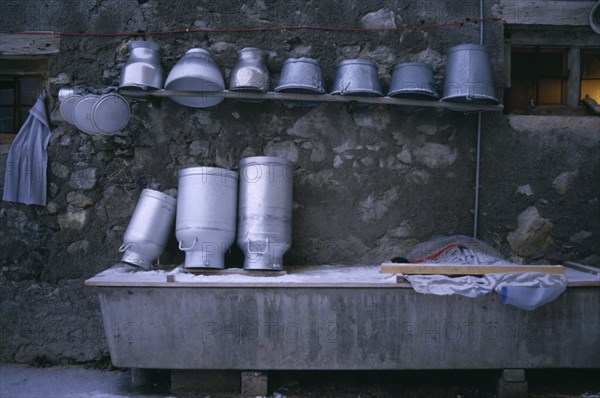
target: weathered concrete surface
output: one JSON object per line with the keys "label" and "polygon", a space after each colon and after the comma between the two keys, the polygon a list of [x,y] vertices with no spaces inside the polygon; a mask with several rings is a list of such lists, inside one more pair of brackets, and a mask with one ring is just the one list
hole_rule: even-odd
{"label": "weathered concrete surface", "polygon": [[[226,101],[210,109],[185,108],[165,98],[131,102],[132,118],[123,133],[110,137],[90,137],[60,119],[56,95],[60,87],[77,84],[95,90],[118,84],[130,37],[61,37],[61,52],[49,58],[49,108],[53,133],[49,143],[48,206],[36,207],[1,202],[0,207],[1,360],[27,363],[39,355],[56,362],[96,360],[106,353],[106,342],[100,338],[69,338],[72,332],[99,326],[98,305],[82,285],[83,280],[117,262],[124,232],[141,190],[148,187],[176,194],[178,169],[202,164],[236,169],[241,157],[273,153],[295,161],[293,246],[285,258],[285,264],[377,263],[403,254],[415,244],[438,234],[471,234],[472,228],[476,116],[432,109],[411,113],[384,107],[349,109],[334,104],[288,109],[272,102],[253,104]],[[480,227],[481,237],[509,256],[525,256],[511,248],[507,235],[518,228],[518,215],[532,205],[555,227],[550,234],[554,244],[534,254],[549,261],[580,260],[599,253],[600,223],[598,219],[600,144],[592,122],[538,122],[536,131],[521,130],[537,124],[530,121],[519,124],[500,114],[485,114],[484,121]],[[380,26],[401,27],[441,24],[479,17],[479,1],[394,1],[370,0],[341,5],[332,1],[182,1],[172,2],[124,0],[41,1],[3,0],[0,16],[1,29],[79,32],[142,32],[178,29],[312,25],[346,27]],[[268,67],[275,85],[284,60],[292,56],[310,56],[320,60],[328,88],[333,83],[337,63],[344,58],[367,57],[376,62],[385,92],[389,84],[391,71],[395,63],[420,60],[432,64],[439,90],[442,84],[448,47],[461,43],[478,42],[478,26],[467,23],[463,26],[395,32],[326,32],[303,30],[245,33],[197,33],[146,37],[161,44],[163,68],[168,71],[189,47],[207,47],[227,79],[240,48],[252,45],[269,51]],[[496,91],[501,98],[503,35],[501,24],[487,23],[486,43],[491,55]],[[184,259],[173,238],[160,262],[178,265]],[[242,253],[235,247],[225,261],[230,265],[241,265]],[[4,175],[6,154],[0,150],[0,176]],[[516,193],[519,187],[529,185],[532,195]],[[492,2],[486,2],[486,15],[491,15]],[[61,300],[49,299],[56,290]],[[41,341],[41,348],[29,348]]]}
{"label": "weathered concrete surface", "polygon": [[158,287],[98,287],[111,356],[115,366],[130,367],[184,369],[364,369],[425,369],[572,368],[596,368],[600,352],[600,340],[588,331],[600,328],[600,290],[593,288],[571,288],[553,302],[529,313],[501,303],[498,295],[488,295],[473,299],[460,296],[447,297],[419,294],[411,290],[394,287],[354,288],[282,288],[272,287],[250,288],[192,288],[179,286],[174,288]]}

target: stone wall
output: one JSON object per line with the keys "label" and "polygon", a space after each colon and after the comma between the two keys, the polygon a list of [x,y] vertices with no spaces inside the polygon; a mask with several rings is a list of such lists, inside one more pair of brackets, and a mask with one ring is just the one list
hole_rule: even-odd
{"label": "stone wall", "polygon": [[[60,53],[49,58],[52,134],[48,150],[48,206],[42,207],[2,202],[0,206],[2,269],[0,277],[2,361],[30,362],[43,359],[58,362],[97,360],[108,355],[95,291],[83,287],[83,280],[119,261],[118,248],[141,190],[148,187],[177,195],[177,171],[186,166],[211,165],[237,170],[239,160],[250,155],[278,155],[295,162],[293,244],[285,259],[286,264],[377,263],[406,253],[412,246],[437,234],[472,234],[473,224],[475,156],[477,115],[431,109],[418,112],[403,112],[393,107],[350,108],[335,104],[322,104],[314,108],[287,108],[275,102],[244,103],[228,100],[210,109],[186,108],[167,99],[131,100],[132,117],[125,131],[112,137],[88,136],[61,120],[55,100],[58,88],[80,84],[98,90],[118,83],[120,70],[126,60],[128,37],[62,37]],[[391,70],[396,63],[419,60],[432,64],[440,91],[448,47],[479,40],[479,28],[467,20],[479,17],[478,1],[369,1],[340,3],[331,1],[183,1],[131,0],[33,1],[7,0],[0,18],[1,29],[85,32],[146,32],[178,29],[310,25],[345,27],[408,27],[465,21],[464,26],[387,32],[354,32],[295,30],[243,33],[195,33],[152,36],[161,45],[163,67],[168,72],[187,49],[199,46],[210,50],[226,79],[235,61],[237,50],[251,45],[269,51],[268,66],[276,83],[284,59],[307,55],[320,60],[328,88],[334,80],[336,63],[345,58],[366,57],[376,62],[385,92],[389,84]],[[500,249],[504,255],[530,261],[581,260],[599,252],[597,244],[600,228],[598,220],[599,172],[597,118],[580,125],[519,126],[502,114],[484,114],[483,136],[480,238]],[[486,24],[486,44],[491,54],[498,97],[502,97],[502,26],[496,22]],[[178,265],[183,259],[173,236],[161,262]],[[229,266],[240,266],[244,257],[235,247],[225,260]],[[494,4],[486,0],[486,15]],[[0,169],[4,176],[5,154]]]}

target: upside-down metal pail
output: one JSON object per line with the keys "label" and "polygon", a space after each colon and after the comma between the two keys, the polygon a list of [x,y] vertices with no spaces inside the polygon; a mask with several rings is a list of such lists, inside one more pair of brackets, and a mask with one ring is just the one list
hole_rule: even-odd
{"label": "upside-down metal pail", "polygon": [[185,251],[185,260],[184,267],[189,268],[224,268],[224,254],[235,241],[238,182],[238,176],[235,172],[225,169],[213,167],[195,167],[179,170],[179,186],[177,202],[176,233],[180,250]]}
{"label": "upside-down metal pail", "polygon": [[210,107],[221,103],[224,99],[223,97],[204,95],[204,93],[214,91],[221,91],[225,89],[223,77],[218,67],[207,50],[200,48],[192,48],[186,52],[182,58],[175,64],[169,73],[165,82],[165,89],[179,91],[193,91],[199,94],[196,96],[170,96],[171,100],[182,105],[198,108]]}
{"label": "upside-down metal pail", "polygon": [[336,74],[331,93],[333,95],[351,95],[373,97],[382,96],[382,92],[378,74],[378,69],[376,64],[370,60],[357,58],[358,59],[350,59],[339,62],[337,67]]}
{"label": "upside-down metal pail", "polygon": [[139,267],[148,269],[151,265],[164,251],[169,235],[172,231],[176,210],[176,199],[161,192],[149,189],[144,189],[141,194],[124,236],[124,242],[119,251],[124,253],[121,261]]}
{"label": "upside-down metal pail", "polygon": [[388,96],[397,98],[421,100],[436,100],[438,96],[436,92],[432,66],[421,62],[411,62],[409,63],[402,63],[395,66],[393,70]]}
{"label": "upside-down metal pail", "polygon": [[444,92],[442,101],[456,102],[478,104],[498,104],[493,81],[491,66],[487,49],[484,46],[476,44],[461,44],[450,49],[448,53],[444,84]]}
{"label": "upside-down metal pail", "polygon": [[325,84],[320,63],[315,59],[302,57],[300,58],[290,58],[284,61],[281,72],[279,81],[275,91],[278,92],[287,92],[313,94],[325,94]]}
{"label": "upside-down metal pail", "polygon": [[270,76],[266,64],[266,53],[260,49],[249,47],[238,51],[238,58],[231,72],[229,80],[229,91],[268,92],[270,84]]}
{"label": "upside-down metal pail", "polygon": [[293,179],[293,163],[285,159],[277,157],[258,156],[245,158],[240,161],[240,188],[237,244],[245,254],[244,269],[255,270],[281,270],[283,266],[283,255],[291,247],[292,207]]}
{"label": "upside-down metal pail", "polygon": [[164,74],[160,61],[160,46],[156,43],[148,41],[133,41],[128,44],[129,54],[128,60],[121,71],[119,88],[143,90],[155,90],[163,88]]}
{"label": "upside-down metal pail", "polygon": [[[325,93],[325,81],[323,75],[322,69],[318,60],[311,58],[302,57],[298,58],[290,58],[284,61],[282,67],[278,83],[274,90],[276,92],[292,94],[306,94],[318,96]],[[289,100],[283,103],[291,106],[310,107],[319,105],[319,101]]]}

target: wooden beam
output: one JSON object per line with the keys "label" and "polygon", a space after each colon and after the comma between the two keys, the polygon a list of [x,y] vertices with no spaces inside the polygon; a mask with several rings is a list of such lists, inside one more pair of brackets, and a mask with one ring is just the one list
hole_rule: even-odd
{"label": "wooden beam", "polygon": [[60,36],[51,32],[25,32],[23,33],[0,33],[0,55],[6,56],[23,55],[45,55],[57,53],[59,52],[60,44]]}
{"label": "wooden beam", "polygon": [[560,265],[520,265],[516,264],[512,265],[474,265],[452,264],[406,264],[382,263],[380,270],[381,273],[385,273],[394,274],[399,273],[411,275],[481,275],[497,273],[530,272],[540,272],[552,274],[564,274],[564,267]]}
{"label": "wooden beam", "polygon": [[512,58],[512,49],[511,43],[506,42],[508,43],[504,43],[504,88],[511,88],[512,80],[512,70],[511,66]]}
{"label": "wooden beam", "polygon": [[568,68],[567,97],[567,106],[578,106],[580,102],[581,65],[580,58],[581,51],[579,47],[571,47],[568,52]]}
{"label": "wooden beam", "polygon": [[589,26],[589,15],[596,1],[556,1],[534,0],[501,0],[499,6],[494,9],[494,17],[501,18],[509,24],[542,25],[556,25]]}
{"label": "wooden beam", "polygon": [[17,75],[21,76],[26,75],[39,75],[45,78],[48,72],[48,58],[43,56],[2,56],[2,60],[0,63],[0,73],[7,75]]}
{"label": "wooden beam", "polygon": [[598,46],[599,36],[589,28],[577,27],[552,27],[512,25],[506,28],[506,31],[512,46],[542,46],[565,47],[572,47],[570,46],[597,48]]}
{"label": "wooden beam", "polygon": [[165,90],[143,91],[127,89],[119,89],[120,94],[125,96],[138,97],[152,96],[159,97],[184,96],[195,97],[211,96],[230,99],[245,100],[251,99],[256,100],[299,101],[349,103],[356,102],[380,105],[392,105],[430,108],[437,108],[465,112],[490,111],[503,111],[503,105],[462,103],[456,102],[446,102],[438,100],[422,100],[404,99],[388,97],[364,97],[348,95],[314,94],[303,94],[272,92],[260,93],[256,92],[238,92],[225,90],[205,92],[193,91]]}

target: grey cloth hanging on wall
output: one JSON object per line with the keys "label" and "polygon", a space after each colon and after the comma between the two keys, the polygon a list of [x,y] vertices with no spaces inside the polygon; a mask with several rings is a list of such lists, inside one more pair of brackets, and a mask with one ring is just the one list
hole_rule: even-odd
{"label": "grey cloth hanging on wall", "polygon": [[48,121],[45,105],[46,95],[44,91],[38,98],[35,104],[29,111],[29,116],[13,141],[8,154],[4,184],[3,200],[11,202],[18,202],[30,205],[32,204],[46,206],[47,183],[46,179],[47,163],[47,147],[51,132]]}

